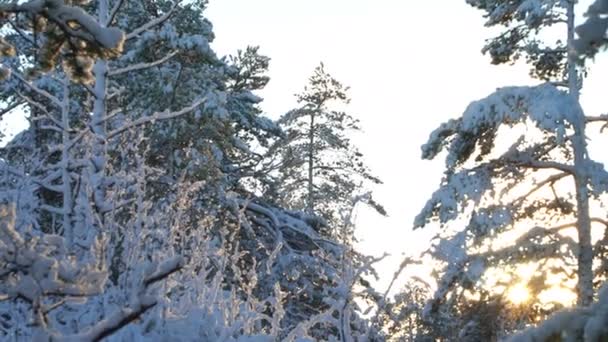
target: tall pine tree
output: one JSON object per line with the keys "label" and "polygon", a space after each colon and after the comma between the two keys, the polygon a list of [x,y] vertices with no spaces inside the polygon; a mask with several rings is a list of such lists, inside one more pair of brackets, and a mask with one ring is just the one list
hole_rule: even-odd
{"label": "tall pine tree", "polygon": [[[300,106],[281,117],[278,122],[285,132],[286,138],[280,140],[272,147],[270,156],[278,159],[278,172],[268,194],[280,204],[292,209],[304,210],[310,214],[323,218],[328,226],[339,226],[350,209],[353,198],[361,196],[364,202],[381,214],[387,215],[382,206],[375,201],[367,189],[368,185],[381,184],[381,180],[374,176],[363,162],[363,155],[352,142],[348,133],[360,131],[359,121],[341,109],[350,102],[347,94],[348,88],[325,71],[324,65],[320,64],[315,70],[303,92],[296,96]],[[348,240],[352,239],[352,232],[342,238]],[[326,234],[338,234],[338,232],[326,231]]]}

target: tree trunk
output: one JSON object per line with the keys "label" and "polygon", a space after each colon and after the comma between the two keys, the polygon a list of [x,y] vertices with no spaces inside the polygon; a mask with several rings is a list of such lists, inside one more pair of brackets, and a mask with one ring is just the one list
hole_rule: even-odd
{"label": "tree trunk", "polygon": [[310,214],[314,214],[314,175],[313,171],[314,167],[314,133],[315,113],[313,110],[310,114],[309,142],[308,168],[308,197],[307,210]]}
{"label": "tree trunk", "polygon": [[[593,287],[593,250],[591,242],[591,226],[589,208],[588,178],[585,166],[588,157],[585,135],[585,121],[582,109],[580,109],[581,113],[579,117],[579,122],[574,123],[573,149],[574,151],[575,181],[577,206],[577,224],[579,251],[578,252],[578,267],[577,274],[578,278],[577,293],[579,306],[589,306],[593,301],[594,292]],[[576,58],[573,47],[575,23],[574,5],[575,1],[571,0],[568,6],[568,26],[568,81],[569,91],[574,100],[578,103],[579,99],[578,78],[576,64]]]}
{"label": "tree trunk", "polygon": [[[107,153],[106,140],[106,125],[105,121],[106,109],[107,78],[108,68],[108,64],[106,60],[102,59],[98,59],[95,64],[93,70],[95,81],[95,85],[93,90],[94,98],[93,112],[91,122],[91,128],[94,135],[91,160],[90,179],[95,207],[99,215],[102,225],[104,221],[104,213],[107,209],[105,185],[104,183]],[[108,15],[108,0],[99,0],[98,17],[100,24],[105,25]]]}

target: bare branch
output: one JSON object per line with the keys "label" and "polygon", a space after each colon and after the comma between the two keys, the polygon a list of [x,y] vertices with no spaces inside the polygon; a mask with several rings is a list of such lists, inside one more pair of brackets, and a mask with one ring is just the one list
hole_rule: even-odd
{"label": "bare branch", "polygon": [[537,169],[554,169],[559,170],[570,175],[575,175],[575,169],[573,166],[557,162],[549,161],[542,161],[530,159],[523,160],[517,159],[512,159],[507,161],[522,167]]}
{"label": "bare branch", "polygon": [[608,114],[602,114],[598,116],[586,116],[585,118],[587,123],[600,122],[608,122]]}
{"label": "bare branch", "polygon": [[572,175],[567,173],[563,172],[558,174],[553,175],[538,183],[529,191],[525,194],[519,197],[512,202],[513,204],[520,202],[524,200],[534,193],[542,188],[546,185],[549,184],[553,184],[558,181],[568,176]]}

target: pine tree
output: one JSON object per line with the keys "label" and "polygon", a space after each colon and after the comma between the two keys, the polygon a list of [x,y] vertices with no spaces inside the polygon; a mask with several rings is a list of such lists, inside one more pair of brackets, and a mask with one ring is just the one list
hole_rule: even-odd
{"label": "pine tree", "polygon": [[[495,285],[496,280],[486,276],[486,269],[513,270],[519,265],[531,263],[539,265],[536,278],[544,287],[546,277],[557,277],[566,282],[576,273],[577,285],[571,288],[576,291],[579,305],[586,306],[592,302],[597,282],[604,275],[601,268],[594,268],[594,260],[602,259],[602,240],[593,244],[591,234],[593,225],[605,226],[604,213],[591,210],[607,189],[607,174],[602,165],[588,157],[585,130],[588,121],[578,101],[581,74],[574,51],[574,3],[566,1],[468,1],[487,12],[488,26],[503,25],[507,28],[500,36],[490,41],[485,49],[492,55],[494,63],[512,62],[524,54],[533,67],[531,74],[541,79],[558,81],[531,87],[503,87],[484,99],[471,103],[460,118],[448,121],[433,132],[423,148],[423,159],[433,159],[442,151],[447,151],[445,175],[440,186],[415,221],[416,228],[435,221],[446,227],[450,221],[465,228],[443,231],[431,250],[431,254],[442,263],[437,291],[429,304],[427,313],[438,312],[446,301],[461,291],[476,292]],[[545,28],[562,24],[566,39],[549,48],[534,36]],[[577,240],[564,233],[567,228],[576,231]],[[565,87],[567,92],[556,88]]]}
{"label": "pine tree", "polygon": [[[349,205],[351,199],[360,193],[367,193],[365,187],[371,184],[381,184],[380,180],[372,175],[368,167],[362,161],[363,154],[353,145],[347,133],[360,130],[359,121],[340,109],[350,101],[347,95],[347,88],[325,71],[324,65],[320,64],[315,70],[303,92],[296,96],[300,107],[289,112],[279,119],[279,124],[285,132],[286,138],[278,141],[271,149],[270,158],[278,157],[277,176],[268,193],[272,197],[279,203],[293,209],[304,210],[312,215],[317,215],[325,220],[330,227],[340,224],[342,215],[351,209]],[[386,214],[384,209],[369,195],[364,197],[366,203],[382,215]],[[343,237],[347,240],[352,239],[352,235]],[[335,234],[336,232],[327,231],[326,234]]]}

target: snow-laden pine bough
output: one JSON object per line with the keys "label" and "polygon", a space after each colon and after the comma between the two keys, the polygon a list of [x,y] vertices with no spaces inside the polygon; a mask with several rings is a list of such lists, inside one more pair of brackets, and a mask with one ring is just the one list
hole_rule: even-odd
{"label": "snow-laden pine bough", "polygon": [[[115,57],[120,54],[126,37],[123,31],[114,27],[107,27],[110,22],[101,22],[87,13],[80,7],[66,5],[63,0],[31,0],[24,3],[15,1],[0,4],[0,28],[8,23],[18,34],[25,38],[38,50],[37,69],[44,72],[49,71],[53,68],[63,48],[68,51],[64,55],[64,66],[75,80],[86,82],[92,81],[91,69],[96,59]],[[16,52],[15,47],[4,38],[0,37],[0,57],[13,57]],[[10,69],[2,66],[0,70],[0,79],[4,79],[10,75]],[[45,34],[45,40],[41,41],[37,39],[39,34]]]}

